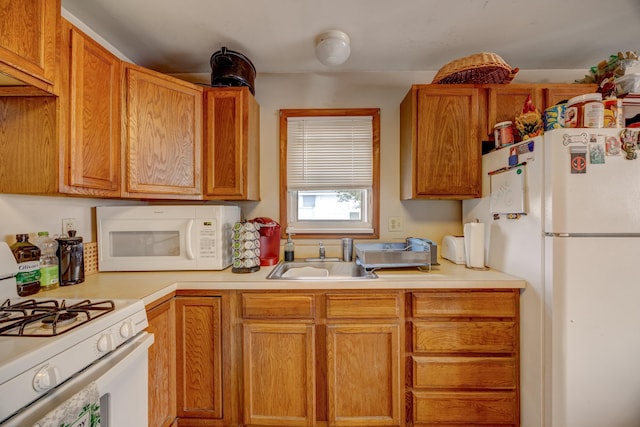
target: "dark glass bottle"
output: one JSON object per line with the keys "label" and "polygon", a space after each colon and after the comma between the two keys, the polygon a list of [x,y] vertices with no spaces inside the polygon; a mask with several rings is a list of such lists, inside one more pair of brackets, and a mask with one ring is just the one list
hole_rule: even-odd
{"label": "dark glass bottle", "polygon": [[19,296],[28,296],[37,293],[40,289],[40,264],[41,250],[36,246],[28,241],[29,234],[17,234],[15,243],[10,247],[18,264],[18,274],[16,275],[17,291]]}

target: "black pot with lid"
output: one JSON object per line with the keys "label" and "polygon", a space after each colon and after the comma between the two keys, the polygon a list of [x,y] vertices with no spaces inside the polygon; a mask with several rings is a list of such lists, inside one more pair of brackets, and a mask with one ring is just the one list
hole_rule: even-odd
{"label": "black pot with lid", "polygon": [[76,230],[69,230],[69,237],[57,237],[56,240],[58,243],[57,255],[59,260],[59,272],[60,286],[64,286],[78,284],[84,282],[84,258],[83,241],[82,237],[76,236]]}
{"label": "black pot with lid", "polygon": [[252,62],[244,55],[238,52],[222,47],[220,51],[215,52],[211,57],[210,61],[211,69],[211,86],[247,86],[253,95],[255,95],[254,84],[256,74],[256,70]]}

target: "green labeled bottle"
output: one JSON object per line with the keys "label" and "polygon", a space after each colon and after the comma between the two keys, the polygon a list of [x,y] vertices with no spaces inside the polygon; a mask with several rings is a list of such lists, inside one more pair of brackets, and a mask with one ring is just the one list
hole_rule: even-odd
{"label": "green labeled bottle", "polygon": [[16,234],[16,242],[10,246],[18,265],[18,272],[16,276],[17,290],[19,296],[28,296],[37,293],[40,289],[40,262],[41,252],[39,248],[28,241],[29,234]]}
{"label": "green labeled bottle", "polygon": [[58,242],[49,236],[48,231],[38,232],[38,237],[36,240],[36,244],[40,249],[41,253],[40,262],[40,278],[41,290],[48,290],[56,288],[59,286],[59,261],[56,253],[58,246]]}

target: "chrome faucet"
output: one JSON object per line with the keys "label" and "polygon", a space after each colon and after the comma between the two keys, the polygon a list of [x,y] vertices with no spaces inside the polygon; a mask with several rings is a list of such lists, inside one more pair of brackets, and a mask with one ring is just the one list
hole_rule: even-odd
{"label": "chrome faucet", "polygon": [[325,247],[324,247],[322,242],[320,242],[319,245],[319,258],[322,260],[326,259],[325,258]]}

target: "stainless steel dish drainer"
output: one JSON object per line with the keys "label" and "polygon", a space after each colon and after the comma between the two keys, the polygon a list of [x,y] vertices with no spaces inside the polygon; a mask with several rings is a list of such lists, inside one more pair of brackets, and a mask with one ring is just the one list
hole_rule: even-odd
{"label": "stainless steel dish drainer", "polygon": [[390,243],[385,242],[375,243],[355,243],[356,255],[356,262],[368,270],[373,270],[383,268],[418,267],[423,270],[430,270],[432,264],[431,245],[423,243],[426,241],[422,238],[419,242],[408,238],[406,242]]}

